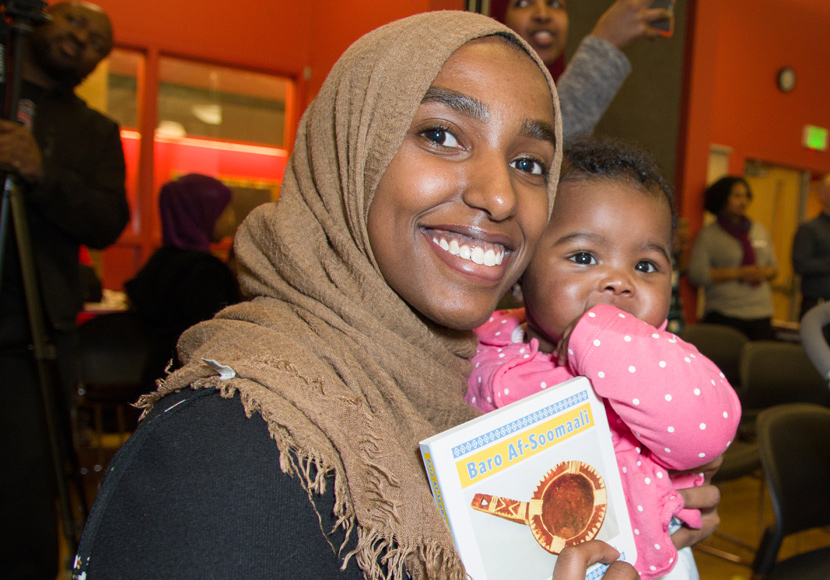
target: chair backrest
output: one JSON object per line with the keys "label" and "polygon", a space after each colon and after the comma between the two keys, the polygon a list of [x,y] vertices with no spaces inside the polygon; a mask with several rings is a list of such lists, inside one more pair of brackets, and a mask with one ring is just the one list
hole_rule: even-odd
{"label": "chair backrest", "polygon": [[150,343],[138,315],[132,312],[101,314],[79,326],[79,334],[81,369],[81,379],[83,383],[103,387],[136,387],[141,384],[142,376],[150,351]]}
{"label": "chair backrest", "polygon": [[803,347],[799,344],[776,341],[752,341],[745,344],[741,358],[741,401],[744,409],[763,409],[780,404],[799,402],[815,403],[826,406],[830,405],[830,391],[825,380],[810,362]]}
{"label": "chair backrest", "polygon": [[749,342],[748,337],[737,329],[725,325],[706,323],[699,323],[685,326],[678,335],[681,339],[693,345],[705,356],[718,366],[732,386],[736,388],[740,385],[740,362],[744,345]]}
{"label": "chair backrest", "polygon": [[775,523],[766,530],[758,550],[753,568],[756,573],[765,574],[773,567],[783,539],[786,535],[814,528],[830,525],[830,494],[826,491],[830,478],[830,409],[818,405],[803,403],[795,403],[772,407],[760,413],[758,420],[758,440],[761,462],[769,490],[775,515]]}

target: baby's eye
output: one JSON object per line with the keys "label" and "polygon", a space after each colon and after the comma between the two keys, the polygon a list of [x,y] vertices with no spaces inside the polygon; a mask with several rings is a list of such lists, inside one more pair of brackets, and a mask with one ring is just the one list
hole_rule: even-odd
{"label": "baby's eye", "polygon": [[541,163],[535,159],[527,157],[515,160],[510,165],[520,171],[536,175],[543,175],[547,168]]}
{"label": "baby's eye", "polygon": [[654,273],[658,271],[656,265],[652,262],[645,260],[638,262],[635,268],[638,271],[646,273]]}
{"label": "baby's eye", "polygon": [[597,263],[593,255],[587,252],[579,252],[572,255],[569,259],[574,262],[581,265],[592,265]]}
{"label": "baby's eye", "polygon": [[433,127],[423,131],[421,134],[427,139],[440,146],[451,148],[459,148],[460,146],[455,136],[448,130],[442,127]]}

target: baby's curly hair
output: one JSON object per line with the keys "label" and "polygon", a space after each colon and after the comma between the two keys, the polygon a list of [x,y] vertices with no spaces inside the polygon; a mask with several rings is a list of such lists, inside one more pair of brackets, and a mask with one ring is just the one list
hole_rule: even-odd
{"label": "baby's curly hair", "polygon": [[594,136],[579,136],[567,139],[563,153],[563,162],[559,182],[604,180],[624,182],[654,197],[664,197],[668,204],[671,215],[672,231],[676,230],[677,220],[673,186],[668,183],[651,154],[638,146],[620,139]]}

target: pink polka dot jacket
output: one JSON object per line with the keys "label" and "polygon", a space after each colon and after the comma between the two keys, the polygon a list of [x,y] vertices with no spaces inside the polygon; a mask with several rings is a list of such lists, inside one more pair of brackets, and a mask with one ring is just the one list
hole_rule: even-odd
{"label": "pink polka dot jacket", "polygon": [[670,478],[666,470],[693,470],[722,454],[735,435],[741,412],[737,395],[718,368],[692,346],[668,332],[653,327],[613,306],[597,305],[582,317],[569,337],[568,365],[560,366],[555,356],[540,352],[535,338],[525,344],[525,310],[498,311],[476,331],[480,342],[468,388],[466,400],[486,413],[575,376],[587,376],[605,403],[638,551],[636,568],[644,580],[659,578],[673,569],[678,553],[670,539],[669,524],[674,515],[693,528],[701,527],[700,511],[683,509],[683,499],[675,490],[702,484],[702,473],[675,474]]}

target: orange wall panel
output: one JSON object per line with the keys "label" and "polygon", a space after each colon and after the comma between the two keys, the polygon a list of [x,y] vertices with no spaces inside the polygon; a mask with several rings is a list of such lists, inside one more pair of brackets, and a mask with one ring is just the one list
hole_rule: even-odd
{"label": "orange wall panel", "polygon": [[341,54],[356,40],[364,34],[382,25],[413,14],[429,11],[431,7],[429,0],[398,0],[394,2],[367,1],[363,2],[347,3],[340,0],[319,0],[315,5],[311,30],[312,39],[311,46],[311,78],[309,83],[308,102],[318,92],[326,76]]}
{"label": "orange wall panel", "polygon": [[[718,49],[714,93],[715,106],[712,122],[712,142],[733,146],[735,170],[742,170],[744,158],[751,157],[784,165],[818,171],[830,171],[830,153],[815,153],[801,146],[802,126],[809,124],[830,128],[830,83],[827,78],[826,63],[830,63],[830,45],[826,41],[826,32],[830,23],[830,5],[824,0],[795,0],[781,1],[732,0],[720,3],[723,21],[717,43]],[[793,92],[783,94],[776,86],[777,71],[784,66],[792,66],[799,77]]]}
{"label": "orange wall panel", "polygon": [[313,30],[312,3],[283,0],[248,0],[241,2],[190,0],[143,0],[139,3],[120,0],[94,0],[110,14],[114,27],[116,42],[123,45],[156,48],[166,53],[289,73],[299,73],[308,62],[310,46]]}
{"label": "orange wall panel", "polygon": [[[830,62],[830,46],[825,39],[830,20],[830,2],[819,0],[697,0],[691,2],[694,16],[687,82],[688,99],[685,123],[685,142],[681,146],[683,168],[680,186],[682,197],[682,213],[690,218],[694,231],[702,219],[702,195],[706,177],[706,164],[711,143],[731,147],[730,170],[740,174],[748,157],[781,165],[818,172],[830,172],[830,152],[809,151],[800,144],[805,123],[830,128],[830,89],[825,64]],[[776,86],[777,71],[785,65],[793,67],[799,77],[793,92],[783,94]]]}

